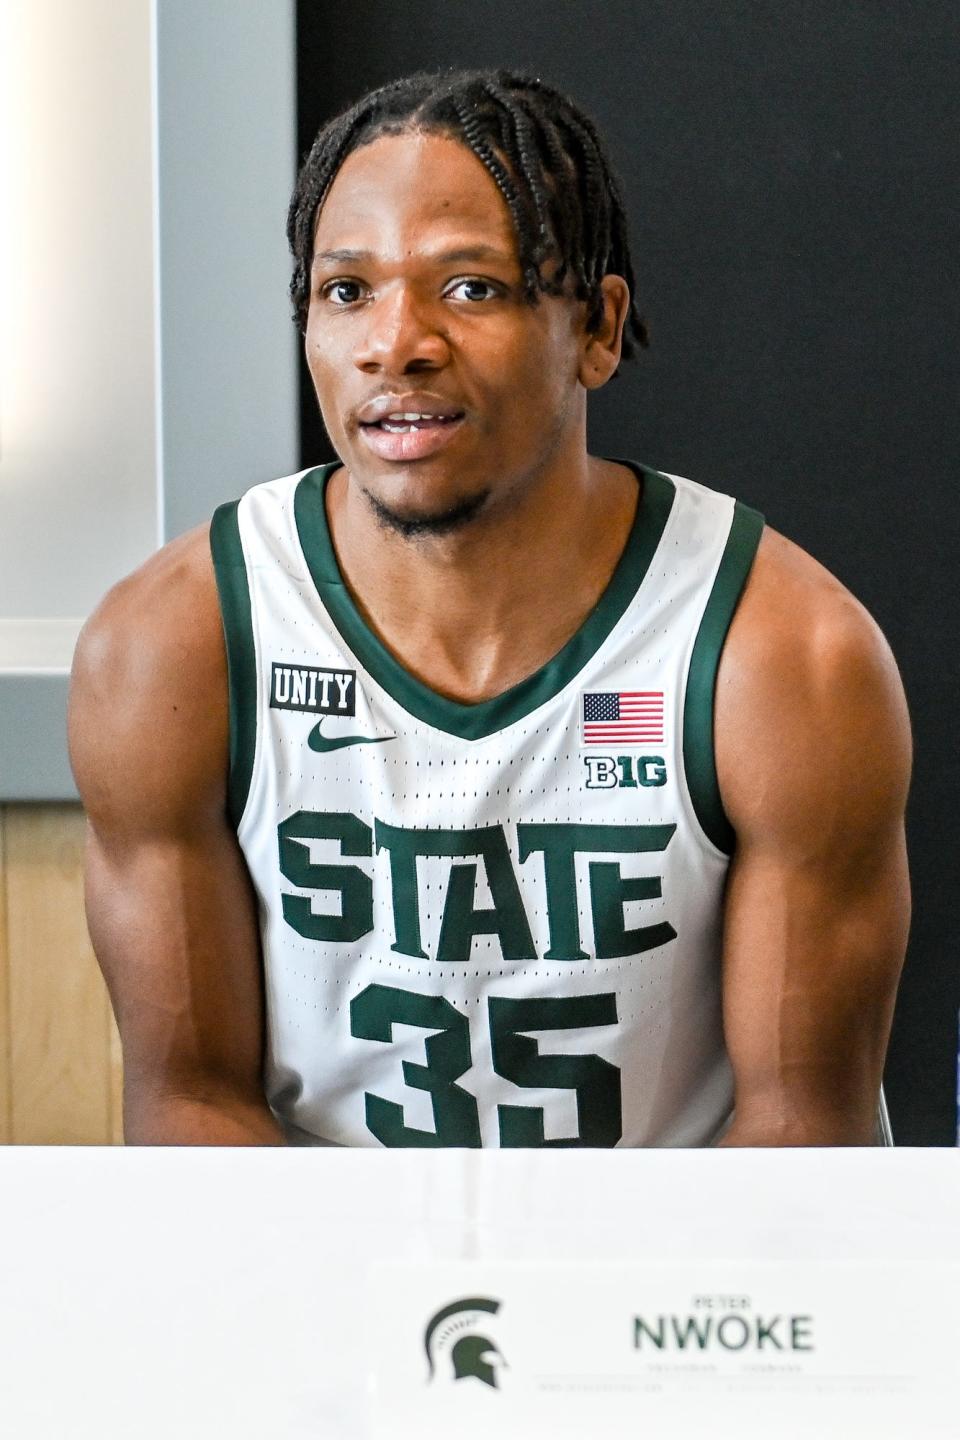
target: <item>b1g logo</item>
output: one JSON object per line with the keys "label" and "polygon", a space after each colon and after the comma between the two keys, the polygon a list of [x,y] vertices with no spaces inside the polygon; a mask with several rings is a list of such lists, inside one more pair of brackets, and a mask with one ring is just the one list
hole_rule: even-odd
{"label": "b1g logo", "polygon": [[438,1377],[452,1381],[473,1378],[492,1388],[498,1388],[497,1366],[504,1366],[506,1362],[498,1348],[487,1332],[490,1328],[490,1317],[496,1316],[500,1308],[500,1301],[475,1296],[455,1301],[438,1311],[431,1319],[425,1331],[424,1342],[429,1368],[428,1383]]}
{"label": "b1g logo", "polygon": [[656,755],[643,755],[636,757],[628,755],[611,756],[587,754],[582,757],[586,772],[586,789],[638,788],[654,788],[664,786],[667,782],[667,771],[664,759]]}

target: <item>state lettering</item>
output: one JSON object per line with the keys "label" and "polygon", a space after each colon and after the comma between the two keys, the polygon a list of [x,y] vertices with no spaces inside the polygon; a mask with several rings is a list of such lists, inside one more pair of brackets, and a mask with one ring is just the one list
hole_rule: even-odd
{"label": "state lettering", "polygon": [[[309,857],[309,841],[334,841],[342,855],[360,858],[387,855],[395,953],[446,964],[469,963],[474,938],[495,935],[505,961],[535,960],[538,956],[517,873],[502,825],[461,829],[400,827],[374,818],[373,826],[345,812],[298,811],[278,827],[280,873],[302,891],[338,893],[339,913],[317,910],[312,894],[282,893],[284,921],[305,938],[329,942],[354,942],[373,930],[373,875],[359,864],[315,863]],[[546,897],[548,945],[540,959],[575,962],[590,958],[582,943],[577,891],[577,858],[603,854],[612,858],[586,860],[595,957],[604,959],[640,954],[674,940],[677,931],[665,920],[627,927],[623,907],[631,902],[661,899],[662,883],[660,875],[623,875],[620,864],[631,856],[664,853],[675,832],[675,825],[557,824],[518,824],[518,865],[542,855],[542,879]],[[429,956],[424,945],[418,859],[449,858],[436,952]],[[492,905],[477,905],[476,897],[481,867]]]}

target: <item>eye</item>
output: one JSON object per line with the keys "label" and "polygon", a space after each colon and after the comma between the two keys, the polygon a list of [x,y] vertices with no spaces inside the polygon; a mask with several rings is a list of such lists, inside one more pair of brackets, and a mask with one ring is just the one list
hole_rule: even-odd
{"label": "eye", "polygon": [[[457,298],[477,302],[497,297],[499,290],[488,281],[475,277],[469,277],[457,281],[446,293]],[[472,292],[456,296],[456,291]]]}
{"label": "eye", "polygon": [[361,284],[355,280],[337,279],[325,283],[321,290],[321,295],[335,305],[341,307],[355,303],[360,297]]}

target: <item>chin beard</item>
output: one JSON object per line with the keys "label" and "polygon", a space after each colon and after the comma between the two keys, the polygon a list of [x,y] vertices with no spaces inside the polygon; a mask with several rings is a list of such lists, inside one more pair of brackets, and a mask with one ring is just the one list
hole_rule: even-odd
{"label": "chin beard", "polygon": [[412,516],[395,511],[370,492],[365,490],[365,495],[382,527],[407,539],[446,536],[466,526],[475,519],[486,503],[490,492],[486,490],[457,502],[443,510]]}

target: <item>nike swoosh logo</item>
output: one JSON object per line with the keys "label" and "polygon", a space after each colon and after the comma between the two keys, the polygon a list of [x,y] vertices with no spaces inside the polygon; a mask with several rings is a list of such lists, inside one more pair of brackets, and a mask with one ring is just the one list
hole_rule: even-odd
{"label": "nike swoosh logo", "polygon": [[320,720],[310,732],[307,742],[309,747],[316,752],[324,753],[336,750],[351,745],[381,743],[394,739],[396,735],[373,737],[356,735],[338,736],[327,736],[322,733],[322,720]]}

